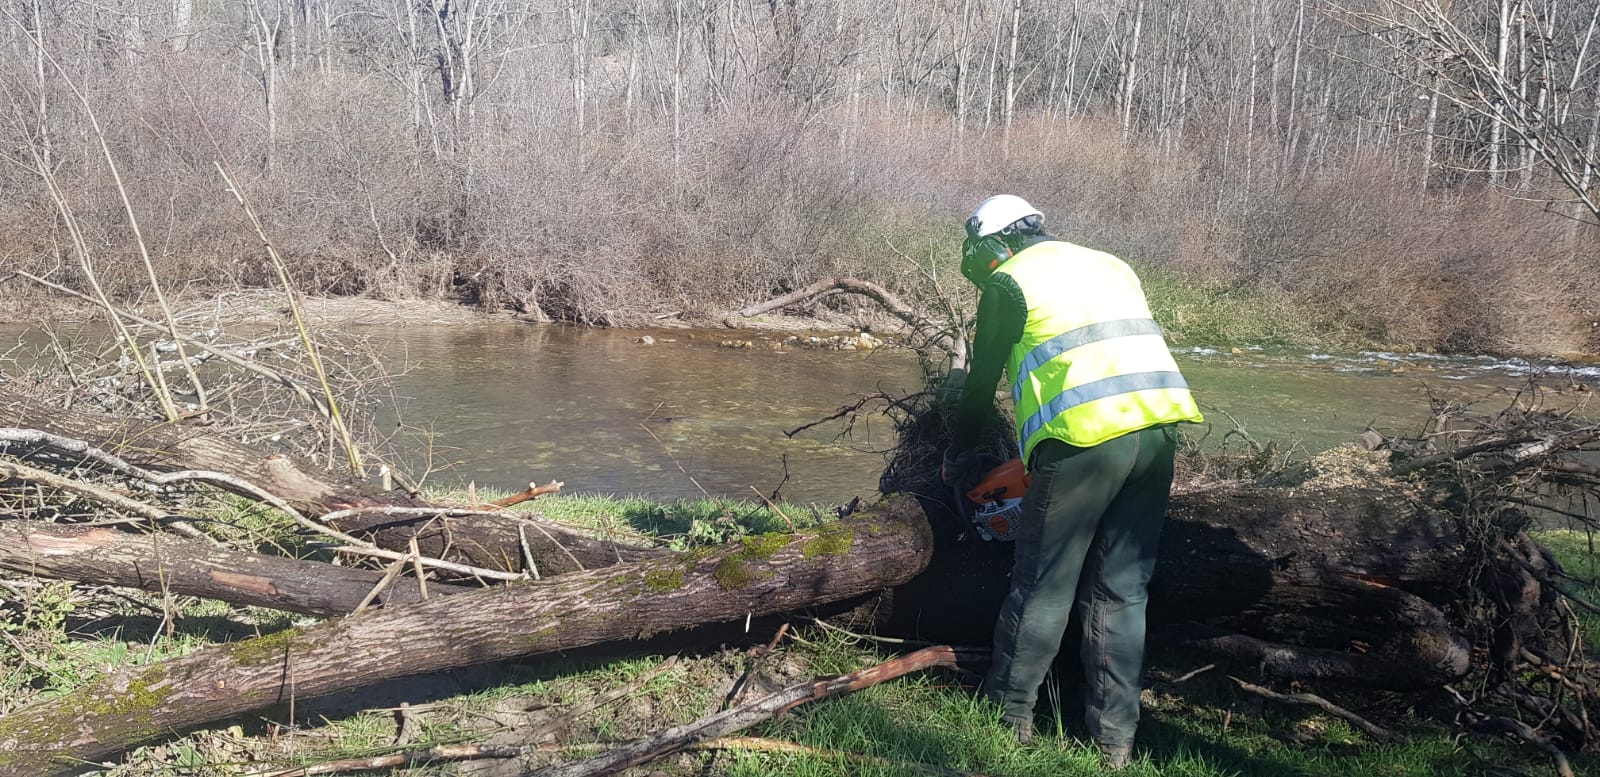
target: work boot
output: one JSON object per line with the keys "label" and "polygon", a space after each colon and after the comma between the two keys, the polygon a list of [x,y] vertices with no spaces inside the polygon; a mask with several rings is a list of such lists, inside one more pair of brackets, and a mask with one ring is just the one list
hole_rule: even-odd
{"label": "work boot", "polygon": [[1120,770],[1128,766],[1132,759],[1132,745],[1113,745],[1100,743],[1099,747],[1101,754],[1102,764],[1105,769],[1113,771]]}
{"label": "work boot", "polygon": [[1033,722],[1031,717],[1011,716],[1007,715],[1002,717],[1002,722],[1012,729],[1019,744],[1024,745],[1030,744],[1034,740]]}

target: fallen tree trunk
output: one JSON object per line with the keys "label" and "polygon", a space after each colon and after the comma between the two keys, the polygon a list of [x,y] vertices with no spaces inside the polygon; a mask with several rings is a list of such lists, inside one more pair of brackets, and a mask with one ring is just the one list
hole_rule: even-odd
{"label": "fallen tree trunk", "polygon": [[[1529,740],[1575,751],[1600,749],[1600,703],[1572,616],[1573,607],[1600,610],[1573,594],[1553,556],[1526,533],[1533,520],[1526,506],[1596,527],[1591,501],[1600,494],[1600,479],[1576,464],[1594,453],[1600,429],[1566,414],[1545,412],[1520,400],[1494,416],[1441,404],[1425,432],[1412,439],[1365,434],[1361,446],[1338,447],[1291,466],[1267,470],[1272,451],[1257,446],[1253,457],[1180,456],[1179,471],[1191,473],[1175,489],[1151,587],[1151,642],[1199,648],[1269,681],[1306,683],[1341,690],[1364,688],[1405,691],[1443,688],[1468,675],[1490,691],[1483,704],[1540,721]],[[944,403],[925,393],[891,406],[901,440],[881,480],[887,488],[925,495],[924,510],[944,519],[931,569],[894,593],[890,625],[942,642],[982,636],[952,612],[979,613],[990,624],[1006,589],[1010,549],[954,540],[959,524],[935,475],[949,426]],[[991,450],[1007,450],[1014,440],[1008,418],[990,423]]]}
{"label": "fallen tree trunk", "polygon": [[[376,591],[387,576],[383,572],[225,549],[194,540],[158,534],[139,534],[110,527],[44,523],[0,514],[0,568],[51,578],[159,591],[321,616],[338,616],[353,612],[371,595],[370,606],[423,601],[416,580],[393,581]],[[476,588],[431,582],[427,588],[430,596],[463,593]]]}
{"label": "fallen tree trunk", "polygon": [[[476,567],[521,573],[531,558],[541,576],[634,561],[660,554],[651,549],[604,541],[533,514],[482,514],[450,515],[448,508],[429,509],[432,505],[412,494],[384,490],[215,435],[205,428],[108,417],[47,406],[0,383],[0,426],[22,431],[35,430],[79,442],[153,472],[215,471],[267,491],[308,517],[342,514],[328,525],[394,551],[407,551],[414,535],[424,555]],[[15,443],[0,450],[26,459],[31,453]],[[257,495],[222,483],[215,485],[254,500]],[[72,458],[73,451],[53,451],[52,456]]]}
{"label": "fallen tree trunk", "polygon": [[[1240,486],[1176,496],[1154,583],[1156,621],[1186,621],[1180,639],[1225,656],[1259,664],[1281,679],[1332,680],[1388,690],[1435,686],[1458,678],[1467,670],[1470,644],[1452,629],[1440,606],[1449,602],[1471,569],[1462,525],[1455,515],[1430,506],[1419,489],[1312,482],[1293,487]],[[502,515],[451,515],[429,508],[372,506],[331,514],[336,527],[403,548],[415,537],[425,556],[468,559],[477,567],[518,570],[528,563],[543,576],[659,557],[664,551],[606,543],[571,531],[558,538],[546,524]],[[961,644],[985,643],[1007,586],[1011,546],[955,541],[955,531],[943,532],[932,569],[894,594],[872,625],[887,633]],[[933,475],[937,467],[918,468],[897,460],[893,484],[914,494],[944,494]],[[931,515],[948,515],[948,505],[933,497],[923,507]],[[1348,650],[1355,642],[1367,647],[1361,652]]]}
{"label": "fallen tree trunk", "polygon": [[[1367,687],[1398,689],[1425,687],[1455,680],[1467,671],[1470,643],[1455,633],[1437,607],[1452,598],[1466,572],[1464,543],[1450,514],[1421,507],[1406,496],[1358,489],[1290,494],[1281,489],[1239,488],[1175,496],[1164,531],[1151,591],[1151,619],[1155,625],[1202,622],[1264,635],[1296,630],[1298,649],[1274,644],[1272,676],[1288,679],[1334,679]],[[937,642],[986,644],[1007,588],[1012,545],[957,538],[953,530],[939,534],[934,561],[923,575],[895,590],[877,625],[884,632]],[[1218,632],[1187,629],[1156,633],[1189,641],[1214,637]],[[1346,647],[1357,638],[1373,647],[1366,653],[1340,651],[1331,656],[1317,650]],[[1244,656],[1245,645],[1235,645],[1236,656],[1257,664],[1264,655]]]}
{"label": "fallen tree trunk", "polygon": [[88,763],[169,733],[293,698],[306,698],[410,675],[520,656],[537,655],[835,602],[904,582],[922,570],[933,548],[927,522],[914,499],[898,497],[811,534],[755,536],[732,548],[640,562],[422,602],[405,608],[358,614],[308,628],[216,647],[105,677],[76,691],[0,717],[0,776],[68,774]]}
{"label": "fallen tree trunk", "polygon": [[[1547,722],[1540,726],[1563,747],[1580,748],[1600,742],[1584,709],[1600,709],[1600,698],[1581,684],[1570,712],[1551,700],[1564,697],[1573,637],[1562,614],[1560,573],[1552,558],[1518,529],[1526,517],[1506,506],[1541,502],[1539,467],[1594,490],[1594,477],[1553,453],[1592,450],[1600,429],[1573,429],[1562,419],[1519,416],[1495,419],[1447,436],[1429,434],[1391,460],[1382,454],[1350,463],[1349,471],[1275,473],[1271,478],[1176,491],[1152,589],[1152,622],[1174,626],[1151,636],[1197,647],[1250,666],[1269,679],[1398,690],[1442,687],[1475,668],[1486,669],[1492,688],[1523,711]],[[985,643],[1006,588],[1012,548],[962,539],[936,475],[946,422],[931,396],[919,395],[891,406],[906,417],[899,427],[902,442],[882,479],[884,489],[922,495],[922,507],[938,526],[931,567],[871,610],[880,632],[954,643]],[[541,559],[571,558],[575,570],[635,559],[629,569],[672,563],[655,551],[597,542],[587,547],[599,558],[582,559],[537,526],[504,516],[461,516],[459,521],[429,508],[368,506],[342,512],[339,523],[375,537],[394,531],[385,544],[409,543],[418,530],[433,532],[429,556],[466,552],[482,566],[515,568],[534,542],[551,539]],[[1558,668],[1546,677],[1526,675],[1534,663]],[[884,569],[910,579],[913,571]]]}
{"label": "fallen tree trunk", "polygon": [[145,469],[167,473],[188,470],[212,470],[225,473],[265,489],[309,516],[350,508],[387,505],[423,506],[424,502],[397,492],[377,492],[367,486],[253,447],[217,436],[205,427],[116,418],[46,405],[0,384],[0,426],[34,429],[87,443]]}

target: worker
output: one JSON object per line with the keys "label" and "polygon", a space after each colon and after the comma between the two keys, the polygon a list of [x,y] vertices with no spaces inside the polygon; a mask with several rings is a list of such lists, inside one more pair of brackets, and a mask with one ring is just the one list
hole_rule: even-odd
{"label": "worker", "polygon": [[1031,742],[1037,693],[1059,649],[1074,605],[1084,634],[1080,652],[1085,674],[1085,723],[1108,768],[1129,764],[1139,715],[1147,591],[1170,493],[1179,422],[1201,422],[1202,416],[1167,347],[1134,272],[1115,256],[1051,237],[1043,231],[1043,215],[1019,196],[999,195],[983,200],[966,223],[961,272],[981,289],[970,368],[959,394],[952,444],[944,456],[942,473],[948,484],[970,483],[981,456],[973,451],[992,408],[1002,367],[1009,376],[1020,454],[1031,479],[1021,507],[1010,586],[995,629],[992,664],[982,692],[1002,707],[1002,718],[1024,744]]}

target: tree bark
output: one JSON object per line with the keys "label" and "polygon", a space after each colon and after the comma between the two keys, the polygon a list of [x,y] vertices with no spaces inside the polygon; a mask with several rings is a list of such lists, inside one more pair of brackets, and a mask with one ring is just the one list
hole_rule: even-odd
{"label": "tree bark", "polygon": [[[337,616],[353,613],[385,578],[385,573],[318,562],[228,550],[199,541],[159,534],[136,534],[111,527],[45,523],[0,514],[0,568],[46,577],[202,597],[226,602],[322,616]],[[415,579],[393,579],[371,601],[369,606],[423,601]],[[431,597],[476,590],[466,586],[430,582],[426,588]]]}
{"label": "tree bark", "polygon": [[[1436,605],[1453,600],[1470,565],[1459,519],[1405,492],[1349,486],[1329,489],[1242,486],[1204,493],[1180,494],[1174,498],[1153,588],[1154,619],[1205,622],[1209,628],[1184,637],[1226,655],[1261,660],[1281,639],[1304,649],[1277,653],[1273,669],[1288,677],[1329,678],[1386,688],[1450,681],[1464,671],[1465,643],[1448,628]],[[669,556],[665,551],[607,543],[569,531],[559,538],[545,535],[552,525],[499,515],[454,517],[412,510],[397,518],[379,511],[347,515],[338,526],[392,548],[406,548],[415,535],[424,554],[496,569],[520,570],[529,556],[541,577]],[[876,625],[886,632],[961,644],[985,643],[1008,584],[1011,546],[957,541],[946,521],[932,570],[895,593]],[[934,481],[937,465],[894,465],[888,481],[905,493],[942,495],[947,491]],[[159,435],[183,431],[169,424],[138,435],[147,449]],[[1370,658],[1353,656],[1347,649],[1352,638],[1370,646]],[[950,509],[936,499],[923,506],[927,514],[942,518]],[[246,467],[254,461],[228,448],[225,457]],[[1256,641],[1220,640],[1219,634],[1247,633]],[[220,450],[214,442],[197,452],[214,456]],[[71,414],[58,414],[50,419],[58,429]],[[327,494],[335,488],[304,489],[305,494]],[[184,468],[215,461],[183,461]]]}
{"label": "tree bark", "polygon": [[1131,143],[1134,118],[1134,110],[1133,106],[1137,76],[1138,50],[1142,35],[1145,5],[1143,0],[1137,0],[1132,11],[1131,29],[1126,40],[1122,42],[1122,54],[1120,66],[1120,79],[1118,87],[1118,109],[1120,116],[1123,144]]}
{"label": "tree bark", "polygon": [[226,473],[266,489],[307,515],[322,515],[330,511],[373,506],[424,506],[425,502],[393,492],[376,493],[345,478],[218,436],[203,427],[111,417],[52,407],[0,385],[0,425],[37,430],[82,441],[116,455],[133,464],[157,472],[205,469]]}
{"label": "tree bark", "polygon": [[309,628],[204,649],[183,657],[109,675],[67,695],[36,704],[0,719],[0,776],[66,775],[115,753],[175,731],[284,701],[308,698],[406,676],[515,657],[553,653],[695,626],[736,620],[835,602],[904,582],[924,569],[933,547],[928,524],[915,499],[894,496],[870,510],[810,534],[753,536],[738,546],[707,554],[690,554],[432,600],[398,609],[359,614]]}
{"label": "tree bark", "polygon": [[1002,151],[1004,156],[1009,159],[1011,132],[1015,117],[1017,54],[1019,37],[1022,0],[1013,0],[1009,33],[1009,48],[1006,64],[1005,90],[1003,97],[1003,112]]}
{"label": "tree bark", "polygon": [[[1400,690],[1434,686],[1457,679],[1467,671],[1469,642],[1452,631],[1439,606],[1456,599],[1471,565],[1456,517],[1418,503],[1409,495],[1358,488],[1313,491],[1244,486],[1202,493],[1173,495],[1149,596],[1153,642],[1179,643],[1262,666],[1279,679],[1336,680],[1356,686]],[[955,644],[986,644],[1008,587],[1012,545],[957,538],[954,523],[941,525],[933,561],[922,575],[895,590],[878,612],[881,633]],[[950,515],[948,506],[923,505],[930,516]],[[926,485],[904,489],[916,493],[938,493]],[[1352,649],[1354,641],[1367,646],[1365,654]]]}
{"label": "tree bark", "polygon": [[[352,509],[427,508],[428,502],[394,491],[381,491],[335,474],[217,436],[205,428],[108,417],[50,407],[0,385],[0,425],[37,430],[86,442],[147,470],[166,473],[189,470],[209,470],[223,473],[262,487],[310,517]],[[474,515],[452,517],[432,514],[404,517],[373,513],[352,515],[333,522],[334,528],[366,538],[390,550],[406,551],[414,534],[425,555],[468,565],[519,572],[531,556],[541,576],[579,569],[591,569],[647,557],[649,550],[606,542],[536,516]]]}

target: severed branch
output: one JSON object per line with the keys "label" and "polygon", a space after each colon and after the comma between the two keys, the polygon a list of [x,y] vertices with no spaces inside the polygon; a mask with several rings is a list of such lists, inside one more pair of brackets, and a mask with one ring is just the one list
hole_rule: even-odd
{"label": "severed branch", "polygon": [[[393,560],[407,558],[407,553],[385,550],[373,543],[340,531],[328,525],[328,519],[371,511],[397,511],[406,515],[456,513],[471,515],[482,511],[453,511],[430,508],[391,507],[383,508],[358,508],[330,513],[320,521],[310,519],[286,501],[248,481],[229,474],[204,470],[184,470],[169,472],[155,472],[136,465],[82,441],[34,429],[0,428],[0,443],[21,443],[41,446],[57,454],[91,460],[125,476],[162,486],[194,482],[215,486],[232,493],[248,496],[279,510],[300,526],[315,533],[334,538],[345,544],[337,550]],[[506,581],[526,579],[522,574],[503,571],[422,556],[415,559],[415,563],[484,579]],[[144,515],[155,508],[146,507],[136,514]],[[113,504],[126,509],[133,505]]]}
{"label": "severed branch", "polygon": [[505,582],[527,580],[523,574],[472,566],[435,558],[414,556],[408,552],[392,551],[376,547],[360,546],[327,546],[326,549],[336,552],[379,558],[397,562],[409,561],[422,566],[456,573],[472,577]]}
{"label": "severed branch", "polygon": [[348,758],[288,769],[252,772],[249,777],[308,777],[420,766],[448,762],[514,758],[543,749],[539,746],[469,744],[435,746],[382,755]]}
{"label": "severed branch", "polygon": [[[614,564],[618,559],[633,560],[665,552],[604,541],[533,514],[488,513],[430,506],[412,494],[374,493],[332,474],[219,436],[207,430],[68,411],[45,405],[0,383],[0,426],[42,431],[70,440],[108,441],[102,446],[133,465],[157,472],[199,469],[222,472],[278,496],[305,516],[320,516],[318,522],[391,551],[407,551],[414,535],[423,555],[477,567],[522,572],[520,548],[526,545],[541,577]],[[408,515],[341,513],[345,508],[377,506],[418,508]],[[256,493],[218,482],[217,486],[251,499]],[[36,452],[27,446],[20,451],[31,456]],[[328,515],[346,515],[335,522]]]}
{"label": "severed branch", "polygon": [[866,404],[874,400],[882,400],[888,403],[889,408],[902,407],[905,401],[883,392],[872,392],[860,395],[856,401],[848,405],[842,406],[834,413],[791,430],[784,431],[785,437],[792,438],[797,434],[808,429],[848,416],[852,417],[863,409]]}
{"label": "severed branch", "polygon": [[1546,462],[1544,466],[1551,470],[1562,473],[1582,475],[1600,478],[1600,467],[1578,461],[1561,460]]}
{"label": "severed branch", "polygon": [[[125,476],[161,486],[183,483],[203,483],[249,497],[276,508],[304,529],[338,540],[344,544],[336,550],[395,561],[406,557],[406,553],[382,549],[372,542],[335,529],[330,524],[351,516],[371,514],[406,516],[469,515],[499,516],[501,513],[431,507],[356,507],[325,514],[321,520],[312,520],[291,505],[260,486],[233,475],[207,470],[180,470],[176,472],[153,472],[82,441],[31,428],[0,427],[0,443],[36,444],[57,454],[91,460]],[[420,555],[415,563],[486,580],[524,580],[523,572],[511,572]],[[528,499],[560,489],[561,483],[553,481],[545,486],[534,486],[509,500],[534,492]],[[533,525],[546,535],[550,542],[571,557],[570,550],[541,526]],[[574,556],[573,563],[579,570],[583,567]]]}
{"label": "severed branch", "polygon": [[1600,426],[1590,426],[1573,430],[1528,444],[1514,451],[1511,456],[1511,463],[1514,468],[1538,461],[1557,451],[1576,448],[1600,438]]}
{"label": "severed branch", "polygon": [[[544,744],[518,745],[443,745],[388,754],[335,760],[291,769],[253,773],[251,777],[306,777],[462,761],[515,758],[533,753],[557,749],[558,745]],[[637,677],[634,681],[600,696],[581,707],[566,713],[562,721],[572,720],[635,693],[653,679],[676,665],[678,656],[671,656],[661,663]]]}
{"label": "severed branch", "polygon": [[590,759],[532,771],[526,777],[591,777],[610,774],[692,747],[698,743],[733,733],[786,712],[800,704],[858,690],[917,671],[934,667],[953,667],[956,663],[956,652],[948,646],[935,646],[920,650],[854,673],[797,684],[757,700],[686,725],[672,728],[653,736],[635,740],[615,750]]}
{"label": "severed branch", "polygon": [[1578,462],[1546,461],[1549,456],[1563,450],[1573,450],[1600,438],[1600,426],[1589,426],[1540,437],[1523,434],[1496,438],[1450,450],[1418,457],[1398,463],[1390,470],[1394,476],[1403,476],[1439,464],[1464,460],[1481,453],[1512,448],[1498,466],[1507,472],[1514,471],[1538,462],[1555,471],[1584,475],[1600,474],[1600,470]]}
{"label": "severed branch", "polygon": [[1499,438],[1431,455],[1423,456],[1399,463],[1390,470],[1394,476],[1403,476],[1438,464],[1465,459],[1479,453],[1508,448],[1513,446],[1539,442],[1537,438],[1523,437]]}
{"label": "severed branch", "polygon": [[[317,411],[323,417],[331,420],[334,416],[333,411],[322,397],[318,396],[287,374],[230,352],[224,348],[214,347],[204,342],[184,335],[162,324],[122,310],[117,310],[115,314],[144,326],[158,330],[175,341],[192,347],[212,357],[255,374],[289,389]],[[18,272],[17,275],[47,288],[80,299],[93,302],[92,298],[77,291],[26,272]]]}
{"label": "severed branch", "polygon": [[[554,749],[555,745],[539,742],[538,745],[436,745],[428,748],[355,758],[346,758],[279,771],[253,772],[250,777],[309,777],[320,774],[343,774],[347,772],[361,772],[409,766],[423,766],[451,761],[477,761],[488,758],[515,758]],[[668,658],[624,686],[616,687],[574,710],[568,711],[561,723],[590,713],[628,695],[637,694],[639,688],[679,663],[676,654]]]}
{"label": "severed branch", "polygon": [[1317,707],[1350,723],[1374,739],[1381,742],[1390,742],[1395,740],[1395,735],[1386,729],[1370,722],[1361,716],[1335,704],[1318,695],[1310,693],[1299,693],[1285,694],[1252,684],[1237,677],[1229,676],[1243,690],[1269,700],[1285,703]]}
{"label": "severed branch", "polygon": [[545,576],[599,567],[668,554],[664,549],[599,540],[573,527],[541,519],[534,514],[454,508],[385,506],[352,508],[329,513],[321,519],[354,534],[373,538],[381,548],[409,548],[410,541],[416,538],[425,554],[473,566],[520,574],[519,565],[530,574]]}
{"label": "severed branch", "polygon": [[188,537],[220,544],[213,538],[201,532],[186,521],[179,519],[169,512],[113,491],[32,467],[20,463],[0,460],[0,478],[14,478],[46,486],[61,491],[78,495],[112,508],[139,516],[159,525],[165,525]]}
{"label": "severed branch", "polygon": [[1324,575],[1317,583],[1321,604],[1359,609],[1389,624],[1384,644],[1397,648],[1391,653],[1381,647],[1369,654],[1282,643],[1234,632],[1203,622],[1186,622],[1168,627],[1167,638],[1223,658],[1257,665],[1264,673],[1275,678],[1325,682],[1341,682],[1352,686],[1418,690],[1455,681],[1468,674],[1471,667],[1471,644],[1454,631],[1445,613],[1428,601],[1396,587],[1341,574]]}
{"label": "severed branch", "polygon": [[544,486],[538,486],[535,482],[530,482],[525,490],[504,498],[490,502],[480,508],[485,510],[504,509],[536,498],[543,495],[558,493],[565,484],[560,481],[552,481]]}

